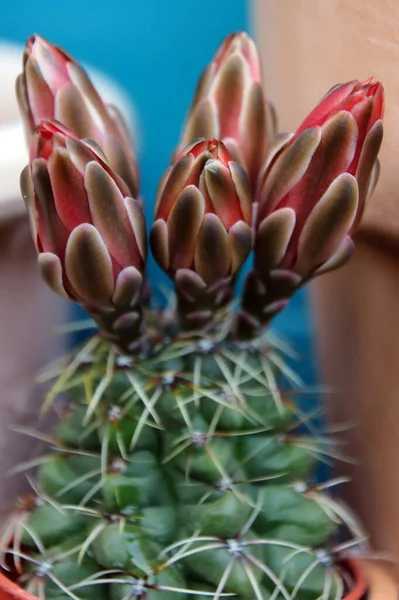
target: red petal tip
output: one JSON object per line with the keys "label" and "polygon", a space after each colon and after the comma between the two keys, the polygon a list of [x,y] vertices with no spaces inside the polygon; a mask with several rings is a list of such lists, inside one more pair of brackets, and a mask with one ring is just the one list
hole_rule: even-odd
{"label": "red petal tip", "polygon": [[48,139],[53,135],[57,134],[74,139],[78,139],[70,130],[57,120],[45,119],[40,122],[37,128],[37,132],[42,136]]}
{"label": "red petal tip", "polygon": [[28,54],[32,54],[34,45],[35,45],[36,41],[38,36],[34,34],[27,39],[25,49]]}

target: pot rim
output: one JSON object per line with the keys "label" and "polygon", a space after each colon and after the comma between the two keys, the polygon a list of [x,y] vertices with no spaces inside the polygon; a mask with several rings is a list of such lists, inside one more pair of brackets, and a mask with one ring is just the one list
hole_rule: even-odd
{"label": "pot rim", "polygon": [[[353,588],[342,600],[362,600],[362,599],[369,588],[368,582],[368,578],[366,574],[369,563],[358,559],[347,559],[342,563],[347,565],[355,581],[355,584]],[[0,570],[0,600],[38,600],[37,597],[22,589],[19,585],[8,578],[3,571]],[[372,582],[370,589],[371,591],[375,582],[375,577],[370,578]],[[385,598],[382,600],[395,600],[396,596],[392,596],[392,599],[383,597]],[[5,592],[7,595],[5,597],[1,594]]]}
{"label": "pot rim", "polygon": [[37,600],[39,599],[23,589],[16,583],[10,579],[6,576],[3,570],[0,570],[0,600]]}
{"label": "pot rim", "polygon": [[368,586],[366,581],[366,577],[364,571],[364,564],[360,560],[352,559],[347,559],[344,563],[349,569],[353,577],[354,581],[354,586],[350,592],[342,600],[361,600],[367,592]]}

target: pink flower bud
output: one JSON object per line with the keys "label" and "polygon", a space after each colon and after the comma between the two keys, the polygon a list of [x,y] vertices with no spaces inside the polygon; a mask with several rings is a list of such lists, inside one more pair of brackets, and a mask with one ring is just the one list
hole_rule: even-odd
{"label": "pink flower bud", "polygon": [[357,81],[335,86],[309,115],[291,138],[271,157],[259,182],[258,193],[259,204],[255,253],[256,270],[266,278],[273,269],[293,271],[302,279],[307,279],[315,273],[331,269],[341,264],[349,257],[353,244],[351,239],[357,229],[367,200],[375,186],[379,171],[377,157],[382,139],[383,90],[382,84],[368,80],[363,83]]}
{"label": "pink flower bud", "polygon": [[90,140],[80,140],[63,125],[55,121],[46,120],[40,124],[32,140],[29,166],[23,172],[21,180],[22,191],[29,212],[34,238],[39,255],[39,264],[43,277],[53,290],[88,307],[107,307],[112,309],[131,300],[141,285],[146,256],[146,244],[144,216],[140,204],[130,196],[129,189],[122,179],[114,173],[98,146]]}
{"label": "pink flower bud", "polygon": [[129,187],[131,196],[137,197],[139,178],[138,169],[126,126],[115,107],[106,106],[83,69],[66,53],[60,48],[51,44],[39,36],[33,36],[28,39],[24,55],[22,74],[18,77],[16,87],[18,100],[29,144],[36,128],[43,119],[55,119],[62,123],[78,138],[89,138],[95,140],[103,150],[113,170],[121,176]]}
{"label": "pink flower bud", "polygon": [[202,137],[209,139],[216,138],[222,140],[235,160],[244,166],[247,170],[252,188],[254,190],[261,167],[266,159],[268,148],[268,137],[273,136],[273,117],[270,106],[266,102],[263,91],[260,58],[255,44],[246,33],[241,32],[231,35],[225,40],[217,52],[212,62],[204,72],[199,82],[194,100],[185,125],[181,142],[183,146],[195,138]]}
{"label": "pink flower bud", "polygon": [[251,248],[251,193],[245,169],[233,161],[225,145],[220,140],[195,140],[181,153],[173,167],[168,168],[161,183],[155,209],[155,222],[151,231],[151,244],[154,256],[162,268],[174,278],[180,270],[190,270],[197,274],[205,284],[212,284],[235,273],[247,258]]}

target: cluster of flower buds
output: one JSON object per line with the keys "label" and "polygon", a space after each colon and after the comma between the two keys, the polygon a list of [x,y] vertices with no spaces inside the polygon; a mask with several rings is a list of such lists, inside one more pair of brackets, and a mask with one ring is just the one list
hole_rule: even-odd
{"label": "cluster of flower buds", "polygon": [[17,80],[17,94],[30,148],[30,163],[22,173],[21,186],[30,217],[32,231],[39,257],[40,270],[44,279],[52,289],[61,295],[82,304],[98,322],[104,334],[124,352],[132,352],[137,345],[141,332],[141,303],[146,255],[146,230],[142,205],[135,197],[138,186],[137,166],[127,131],[116,110],[105,105],[85,73],[74,60],[57,47],[36,36],[28,40],[23,63],[23,72]]}
{"label": "cluster of flower buds", "polygon": [[[272,150],[268,145],[274,134],[273,112],[264,95],[259,56],[254,42],[243,32],[228,36],[201,77],[172,166],[166,171],[159,188],[150,240],[155,259],[175,284],[182,327],[193,330],[215,325],[215,318],[232,298],[235,276],[254,246],[254,267],[246,280],[241,310],[236,321],[236,334],[241,340],[257,336],[273,315],[283,308],[296,289],[311,278],[345,263],[353,250],[353,237],[378,177],[377,156],[382,138],[383,88],[380,83],[354,81],[333,87],[293,135],[276,138]],[[23,193],[29,210],[42,274],[53,290],[86,306],[105,332],[125,353],[133,350],[140,335],[142,285],[146,258],[145,223],[141,204],[137,199],[139,172],[125,126],[115,110],[104,104],[83,70],[64,51],[35,36],[28,41],[24,57],[24,70],[17,82],[17,95],[31,145],[30,164],[22,176]]]}
{"label": "cluster of flower buds", "polygon": [[167,170],[161,182],[155,209],[155,221],[152,227],[150,239],[153,254],[158,263],[174,279],[179,302],[179,310],[184,326],[191,328],[201,326],[212,318],[214,311],[224,305],[231,296],[231,281],[250,253],[252,246],[251,222],[252,218],[252,197],[248,178],[245,169],[234,161],[221,141],[201,139],[190,143],[177,158],[175,164]]}
{"label": "cluster of flower buds", "polygon": [[193,139],[200,137],[211,139],[215,138],[224,142],[234,160],[246,168],[253,191],[256,185],[259,173],[267,157],[269,140],[273,138],[275,126],[274,111],[264,95],[260,58],[256,45],[246,33],[241,32],[231,35],[224,41],[211,62],[202,75],[183,131],[181,143],[183,147]]}
{"label": "cluster of flower buds", "polygon": [[54,119],[59,121],[80,139],[90,138],[99,144],[113,170],[124,179],[129,188],[131,197],[137,198],[138,193],[139,173],[128,130],[120,113],[114,106],[105,105],[86,73],[71,57],[60,48],[49,43],[38,35],[28,39],[23,58],[23,71],[17,79],[16,87],[17,97],[24,122],[29,145],[35,129],[43,119]]}
{"label": "cluster of flower buds", "polygon": [[257,196],[259,202],[255,241],[255,268],[248,278],[240,320],[241,336],[245,337],[251,329],[258,331],[277,312],[283,308],[294,291],[310,278],[338,267],[346,262],[353,249],[353,237],[358,227],[365,205],[377,182],[379,167],[377,157],[382,138],[383,92],[382,84],[368,80],[363,83],[355,81],[335,86],[305,120],[293,136],[288,137],[270,156],[258,183]]}

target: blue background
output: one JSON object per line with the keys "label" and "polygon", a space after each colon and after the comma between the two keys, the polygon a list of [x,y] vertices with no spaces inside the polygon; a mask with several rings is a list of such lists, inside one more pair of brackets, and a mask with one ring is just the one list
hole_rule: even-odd
{"label": "blue background", "polygon": [[[140,152],[139,159],[142,177],[142,191],[146,204],[148,217],[152,217],[152,207],[159,178],[168,163],[171,151],[175,145],[199,75],[224,37],[233,31],[243,29],[250,32],[249,2],[245,0],[139,0],[95,0],[71,0],[64,2],[57,0],[18,0],[3,6],[0,33],[2,38],[21,43],[32,33],[37,33],[62,46],[74,57],[112,76],[127,92],[135,104],[140,122]],[[307,383],[314,381],[314,374],[309,329],[309,315],[306,309],[306,292],[300,292],[275,323],[276,328],[292,342],[301,355],[300,372]],[[151,261],[149,269],[151,281],[156,284],[163,279],[159,270]]]}

